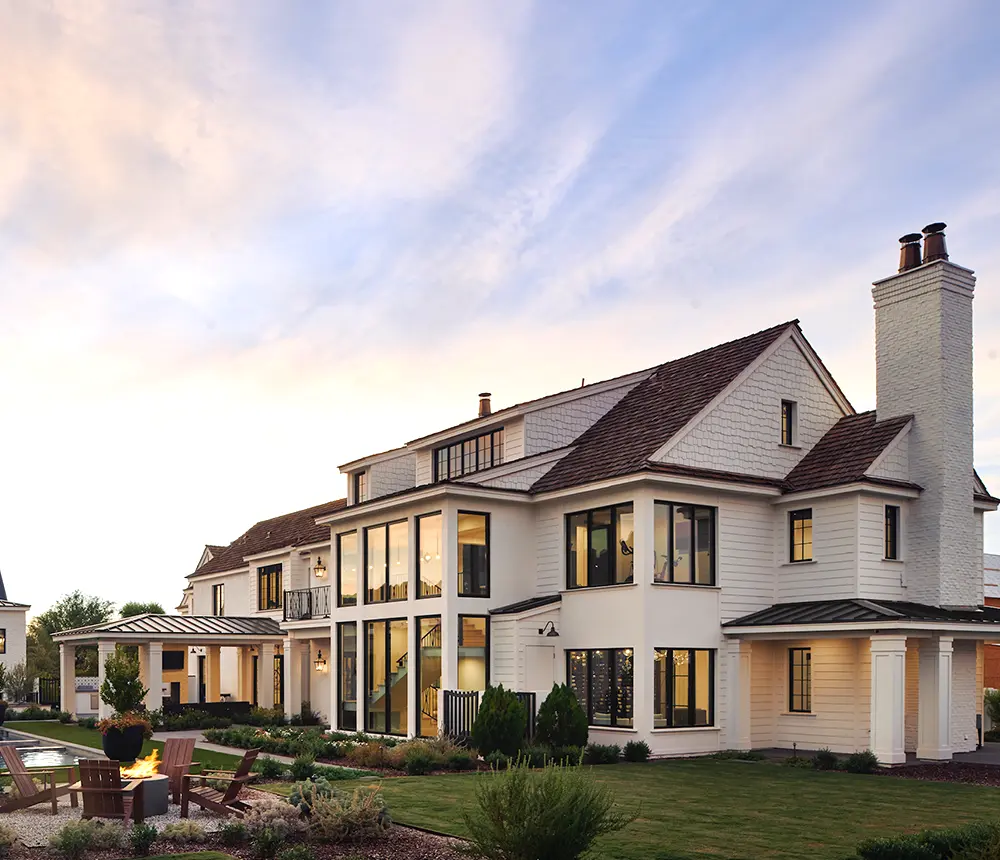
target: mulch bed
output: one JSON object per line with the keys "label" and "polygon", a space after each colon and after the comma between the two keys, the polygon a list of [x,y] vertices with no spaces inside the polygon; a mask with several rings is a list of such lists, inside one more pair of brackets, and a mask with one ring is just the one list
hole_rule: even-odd
{"label": "mulch bed", "polygon": [[984,786],[1000,786],[1000,766],[961,762],[942,762],[940,763],[925,763],[880,770],[880,774],[892,777],[930,781],[963,783]]}

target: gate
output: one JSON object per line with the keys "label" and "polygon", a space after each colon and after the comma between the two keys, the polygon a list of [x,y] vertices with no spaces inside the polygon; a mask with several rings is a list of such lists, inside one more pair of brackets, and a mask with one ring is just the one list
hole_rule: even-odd
{"label": "gate", "polygon": [[517,697],[526,710],[527,718],[525,733],[525,740],[532,741],[535,735],[536,725],[536,694],[533,692],[516,692]]}
{"label": "gate", "polygon": [[473,724],[479,711],[480,699],[478,691],[461,691],[445,690],[443,695],[444,715],[443,731],[445,735],[460,740],[465,740],[470,737]]}

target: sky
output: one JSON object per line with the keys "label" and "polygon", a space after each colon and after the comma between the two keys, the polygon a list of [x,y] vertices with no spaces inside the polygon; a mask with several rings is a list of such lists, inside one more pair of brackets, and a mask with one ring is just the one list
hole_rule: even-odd
{"label": "sky", "polygon": [[[0,2],[0,564],[10,597],[42,610],[73,588],[115,600],[157,600],[173,608],[206,543],[229,543],[256,521],[343,496],[338,465],[475,416],[478,391],[492,391],[494,408],[646,367],[795,317],[858,410],[875,406],[871,282],[896,271],[899,235],[945,220],[951,259],[979,273],[975,306],[976,462],[989,488],[1000,493],[1000,57],[995,48],[1000,6],[992,2],[613,2],[234,2]],[[1000,513],[987,526],[986,551],[1000,552]]]}

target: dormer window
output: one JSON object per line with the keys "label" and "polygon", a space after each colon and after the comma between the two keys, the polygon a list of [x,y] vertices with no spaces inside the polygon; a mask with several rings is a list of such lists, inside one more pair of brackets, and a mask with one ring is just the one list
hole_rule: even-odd
{"label": "dormer window", "polygon": [[796,402],[788,400],[781,400],[781,444],[789,446],[795,445],[796,430]]}
{"label": "dormer window", "polygon": [[434,481],[440,481],[453,479],[504,463],[504,431],[502,427],[483,434],[438,448],[434,453]]}
{"label": "dormer window", "polygon": [[353,474],[353,503],[357,504],[368,500],[368,489],[367,472],[361,471]]}

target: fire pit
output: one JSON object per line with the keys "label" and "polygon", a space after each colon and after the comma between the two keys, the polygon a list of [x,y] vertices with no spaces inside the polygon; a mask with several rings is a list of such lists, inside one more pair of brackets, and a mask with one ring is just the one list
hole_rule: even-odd
{"label": "fire pit", "polygon": [[122,780],[141,780],[141,782],[130,791],[137,794],[136,802],[141,803],[143,818],[167,814],[168,809],[169,787],[169,777],[158,773],[159,764],[158,751],[154,749],[150,756],[136,761],[133,765],[120,767]]}

